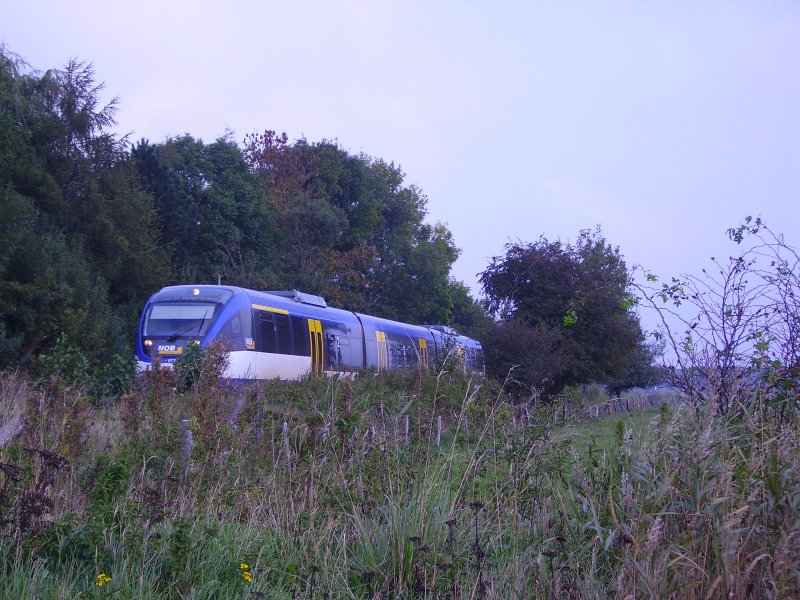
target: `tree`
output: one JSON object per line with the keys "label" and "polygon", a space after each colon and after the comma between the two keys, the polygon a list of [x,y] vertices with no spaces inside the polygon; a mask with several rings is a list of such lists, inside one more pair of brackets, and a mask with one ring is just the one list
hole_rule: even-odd
{"label": "tree", "polygon": [[169,247],[172,257],[173,281],[217,282],[218,277],[229,284],[265,288],[273,287],[280,279],[275,240],[274,212],[265,204],[259,182],[251,173],[238,146],[223,137],[208,145],[186,134],[155,145],[143,140],[133,149],[132,154],[143,187],[154,197],[159,217],[162,244]]}
{"label": "tree", "polygon": [[285,250],[280,254],[285,273],[290,273],[290,287],[305,290],[312,293],[327,294],[333,274],[331,267],[335,263],[333,247],[347,226],[347,219],[343,211],[320,198],[308,198],[304,193],[298,193],[291,201],[282,218],[283,226],[282,230]]}
{"label": "tree", "polygon": [[459,252],[446,226],[425,223],[427,199],[395,164],[362,155],[351,155],[333,142],[290,142],[273,131],[246,138],[243,150],[227,136],[208,144],[187,134],[155,145],[144,140],[132,149],[126,138],[111,133],[118,101],[105,102],[91,64],[73,60],[63,68],[37,73],[0,46],[0,366],[26,360],[51,346],[64,333],[79,350],[98,361],[112,352],[129,352],[141,306],[152,291],[169,282],[217,282],[264,289],[298,287],[327,296],[331,304],[410,322],[449,324],[453,318],[476,321],[475,307],[464,287],[449,280],[450,269]]}
{"label": "tree", "polygon": [[289,145],[286,135],[268,131],[261,135],[248,136],[245,141],[245,155],[253,172],[261,180],[265,202],[276,210],[279,254],[282,258],[284,282],[293,287],[301,286],[327,297],[331,304],[409,322],[448,323],[453,309],[449,271],[459,252],[448,229],[442,224],[431,225],[424,222],[427,199],[417,187],[404,184],[405,174],[394,164],[364,155],[352,156],[335,144],[327,141],[311,144],[303,140]]}
{"label": "tree", "polygon": [[32,72],[19,60],[0,47],[0,243],[0,364],[25,361],[50,345],[64,332],[93,360],[107,358],[110,352],[128,352],[138,312],[152,285],[160,281],[165,262],[159,252],[152,199],[138,187],[126,151],[127,143],[108,132],[116,110],[116,99],[105,105],[100,102],[101,83],[96,85],[92,65],[71,60],[62,70],[50,70],[43,74]]}
{"label": "tree", "polygon": [[482,340],[493,322],[487,315],[481,303],[472,297],[470,290],[464,283],[451,278],[449,282],[450,313],[448,323],[460,333]]}
{"label": "tree", "polygon": [[547,393],[556,393],[569,384],[618,380],[637,367],[635,356],[646,357],[641,351],[644,339],[638,319],[632,311],[633,302],[628,289],[629,278],[626,266],[618,248],[611,247],[598,230],[582,230],[575,245],[541,239],[533,244],[507,244],[504,255],[495,257],[480,277],[486,310],[498,321],[497,329],[491,332],[486,341],[487,367],[492,375],[502,378],[513,369],[513,376],[520,389],[536,388]]}

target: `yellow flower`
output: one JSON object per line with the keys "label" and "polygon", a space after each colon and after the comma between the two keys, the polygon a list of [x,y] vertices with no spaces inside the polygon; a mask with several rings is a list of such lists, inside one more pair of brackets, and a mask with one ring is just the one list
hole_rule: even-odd
{"label": "yellow flower", "polygon": [[242,571],[243,570],[249,569],[249,565],[244,563],[241,563],[239,567]]}
{"label": "yellow flower", "polygon": [[242,575],[244,579],[247,583],[252,583],[253,579],[251,573],[247,571],[242,571]]}
{"label": "yellow flower", "polygon": [[106,583],[110,583],[113,579],[104,573],[102,573],[97,575],[96,580],[96,586],[99,587],[103,587]]}

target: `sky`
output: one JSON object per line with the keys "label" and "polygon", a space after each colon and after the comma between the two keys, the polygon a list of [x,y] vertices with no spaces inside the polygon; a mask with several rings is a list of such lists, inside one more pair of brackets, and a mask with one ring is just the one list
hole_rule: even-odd
{"label": "sky", "polygon": [[176,1],[140,2],[4,0],[0,8],[0,43],[39,70],[62,67],[72,57],[92,62],[107,98],[120,97],[117,132],[156,142],[185,132],[209,142],[231,130],[239,143],[246,134],[272,129],[296,139],[337,141],[347,152],[365,154],[401,165],[407,180],[427,195],[428,222],[445,222],[462,252],[451,274],[479,294],[478,275],[508,242],[535,242],[541,237],[573,243],[582,229],[599,227],[609,243],[618,246],[628,265],[639,265],[663,277],[700,271],[714,257],[737,251],[724,232],[750,215],[759,215],[791,244],[800,245],[800,3],[795,1],[707,2],[701,0],[504,2],[476,1]]}

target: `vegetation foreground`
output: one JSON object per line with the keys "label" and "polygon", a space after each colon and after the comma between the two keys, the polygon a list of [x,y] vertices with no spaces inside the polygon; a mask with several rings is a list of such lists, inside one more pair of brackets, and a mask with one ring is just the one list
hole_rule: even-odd
{"label": "vegetation foreground", "polygon": [[587,412],[565,397],[545,406],[514,406],[504,401],[499,386],[443,371],[432,377],[365,374],[352,381],[309,380],[295,385],[266,384],[246,389],[219,387],[211,358],[188,382],[172,371],[155,371],[133,392],[108,405],[92,406],[80,388],[60,384],[57,377],[37,386],[13,372],[0,376],[0,416],[4,424],[23,414],[25,428],[0,451],[0,515],[2,519],[0,598],[106,598],[800,598],[800,457],[797,418],[778,424],[746,410],[725,418],[695,410],[663,408],[635,429],[619,416],[611,439],[593,436],[604,427],[578,421]]}

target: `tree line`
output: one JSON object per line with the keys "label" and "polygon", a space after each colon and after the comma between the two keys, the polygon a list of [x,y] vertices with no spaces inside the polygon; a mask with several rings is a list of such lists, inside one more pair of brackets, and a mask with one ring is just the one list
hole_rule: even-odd
{"label": "tree line", "polygon": [[92,65],[74,59],[61,68],[37,73],[6,48],[0,48],[0,367],[36,364],[36,357],[51,350],[61,335],[96,364],[115,354],[130,355],[139,312],[151,293],[169,283],[222,283],[258,289],[299,289],[324,296],[331,305],[412,323],[447,324],[484,340],[490,374],[502,377],[513,367],[519,389],[556,391],[567,384],[585,381],[623,381],[651,362],[638,320],[625,301],[629,281],[624,260],[598,232],[583,232],[575,246],[547,242],[508,245],[480,277],[485,297],[479,302],[449,273],[460,252],[447,226],[425,222],[427,199],[396,164],[364,154],[353,155],[332,141],[294,141],[271,130],[246,136],[239,144],[228,134],[210,143],[186,134],[158,142],[134,141],[112,133],[118,100],[103,105]]}

